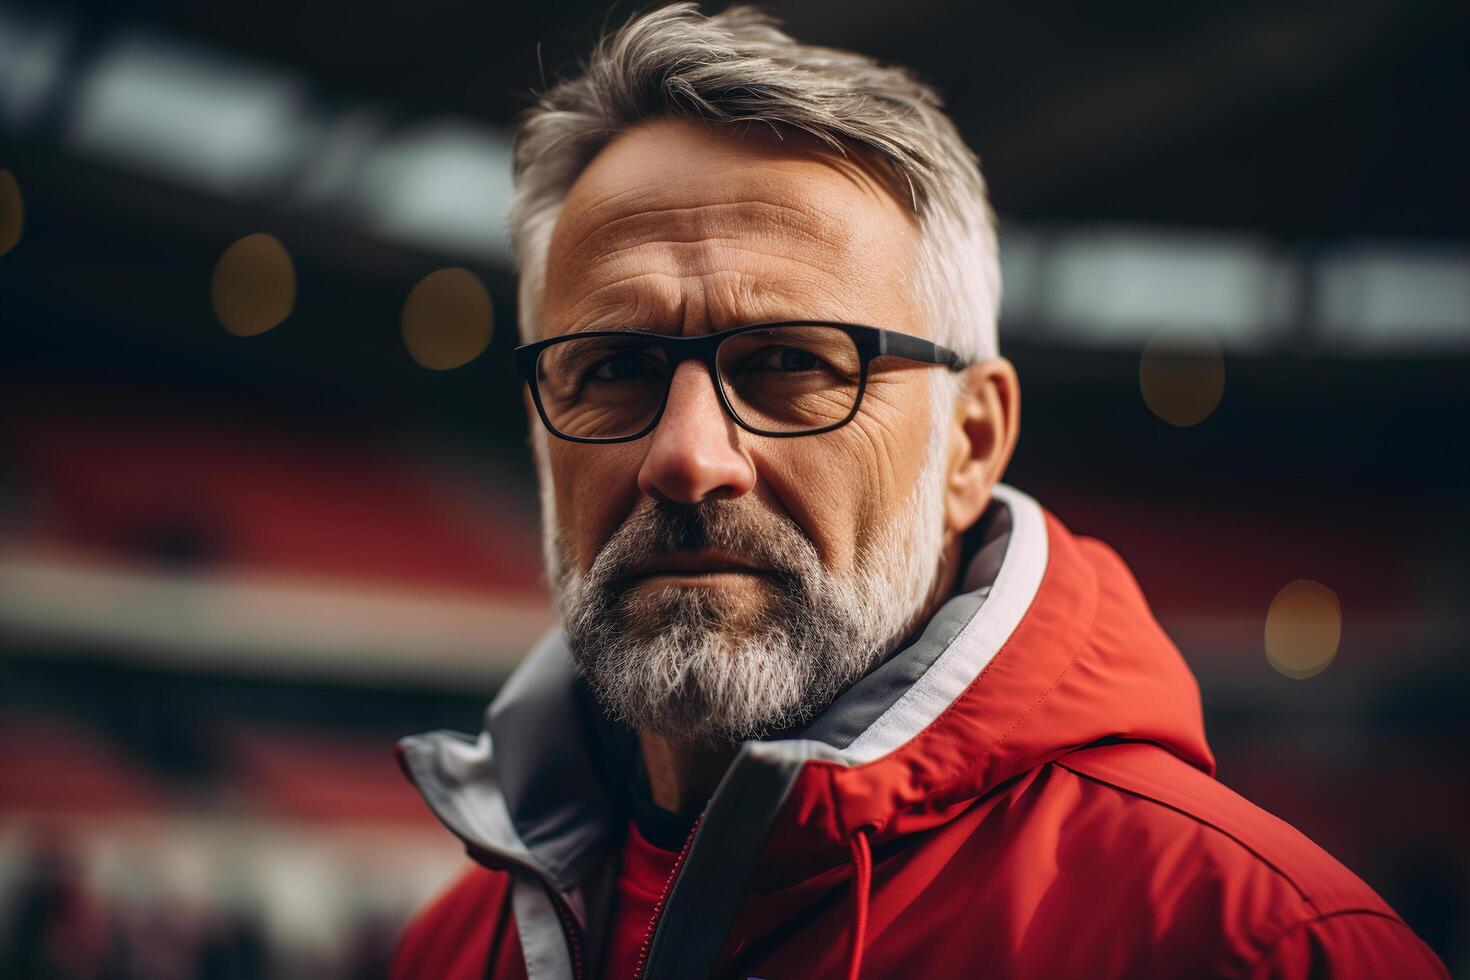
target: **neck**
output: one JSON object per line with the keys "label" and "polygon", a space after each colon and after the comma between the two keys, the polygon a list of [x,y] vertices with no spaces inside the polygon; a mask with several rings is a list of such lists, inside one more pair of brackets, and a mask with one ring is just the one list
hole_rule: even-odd
{"label": "neck", "polygon": [[678,742],[641,731],[639,737],[644,761],[654,802],[663,809],[682,814],[692,814],[701,809],[711,796],[738,749],[737,745],[718,745]]}
{"label": "neck", "polygon": [[949,599],[953,597],[960,584],[961,563],[963,558],[963,535],[948,533],[941,552],[939,566],[922,611],[916,620],[915,625],[921,627],[929,621]]}

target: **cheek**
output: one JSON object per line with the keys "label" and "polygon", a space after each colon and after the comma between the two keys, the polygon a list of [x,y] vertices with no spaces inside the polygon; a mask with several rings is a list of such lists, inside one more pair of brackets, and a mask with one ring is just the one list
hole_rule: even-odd
{"label": "cheek", "polygon": [[829,434],[769,442],[757,463],[775,500],[812,539],[826,567],[835,571],[852,569],[857,554],[905,507],[920,475],[928,443],[930,420],[930,391],[923,377],[901,376],[870,383],[861,413],[847,425]]}
{"label": "cheek", "polygon": [[902,514],[919,480],[929,443],[931,420],[930,390],[925,380],[913,372],[895,373],[896,377],[884,378],[868,386],[862,413],[838,433],[846,436],[855,471],[861,473],[864,495],[859,507],[858,546],[866,545],[871,535]]}
{"label": "cheek", "polygon": [[559,530],[573,547],[573,560],[578,571],[586,571],[607,540],[622,524],[638,500],[637,475],[642,455],[628,448],[638,444],[623,444],[604,446],[582,445],[555,440],[548,447],[548,461],[553,484]]}
{"label": "cheek", "polygon": [[764,492],[772,498],[769,505],[789,516],[813,543],[824,566],[830,571],[841,572],[851,567],[857,533],[862,521],[862,505],[868,486],[863,463],[854,457],[853,444],[843,436],[850,425],[828,434],[781,440],[770,440],[754,454]]}

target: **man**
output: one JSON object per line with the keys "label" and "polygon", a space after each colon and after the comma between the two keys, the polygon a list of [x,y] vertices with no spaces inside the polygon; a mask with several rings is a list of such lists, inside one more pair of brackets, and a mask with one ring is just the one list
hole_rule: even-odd
{"label": "man", "polygon": [[521,277],[521,371],[534,424],[548,565],[562,628],[533,651],[492,703],[478,741],[440,732],[402,742],[402,763],[440,819],[463,840],[477,866],[411,925],[394,960],[397,977],[967,977],[1444,976],[1443,967],[1378,895],[1306,839],[1215,782],[1195,682],[1118,558],[1102,544],[1073,536],[1030,498],[999,483],[1018,435],[1018,379],[995,349],[999,278],[995,232],[977,162],[924,84],[856,55],[799,45],[749,9],[707,18],[683,4],[645,14],[601,42],[582,74],[550,89],[517,130],[513,230]]}

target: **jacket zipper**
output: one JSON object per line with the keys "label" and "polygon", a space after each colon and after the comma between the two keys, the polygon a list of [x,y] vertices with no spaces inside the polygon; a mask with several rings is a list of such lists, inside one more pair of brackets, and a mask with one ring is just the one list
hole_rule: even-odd
{"label": "jacket zipper", "polygon": [[560,896],[554,888],[547,888],[560,918],[567,942],[572,962],[574,979],[581,980],[586,975],[582,950],[581,931],[570,908]]}
{"label": "jacket zipper", "polygon": [[665,905],[674,883],[691,848],[701,818],[696,819],[666,880],[655,906],[641,946],[639,958],[633,976],[642,980],[649,958],[653,939]]}

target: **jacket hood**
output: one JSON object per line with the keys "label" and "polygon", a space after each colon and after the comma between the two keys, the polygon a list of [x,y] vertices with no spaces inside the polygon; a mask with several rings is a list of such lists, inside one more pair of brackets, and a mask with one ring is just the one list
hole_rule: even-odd
{"label": "jacket hood", "polygon": [[[1029,496],[998,485],[991,506],[972,532],[974,553],[960,588],[913,642],[885,660],[803,729],[744,743],[705,810],[666,901],[644,976],[707,976],[751,881],[775,875],[820,875],[845,864],[857,835],[878,843],[939,826],[997,786],[1080,747],[1111,739],[1149,741],[1213,775],[1197,684],[1178,652],[1153,618],[1132,576],[1117,555],[1099,542],[1074,536]],[[578,678],[561,636],[552,634],[534,650],[489,706],[479,739],[442,732],[405,739],[399,746],[405,769],[436,813],[479,861],[515,872],[515,917],[528,960],[552,969],[567,957],[555,914],[570,915],[585,929],[607,887],[597,874],[620,845],[627,817],[622,795],[637,751],[634,734],[604,717]],[[556,943],[536,924],[556,926]]]}

